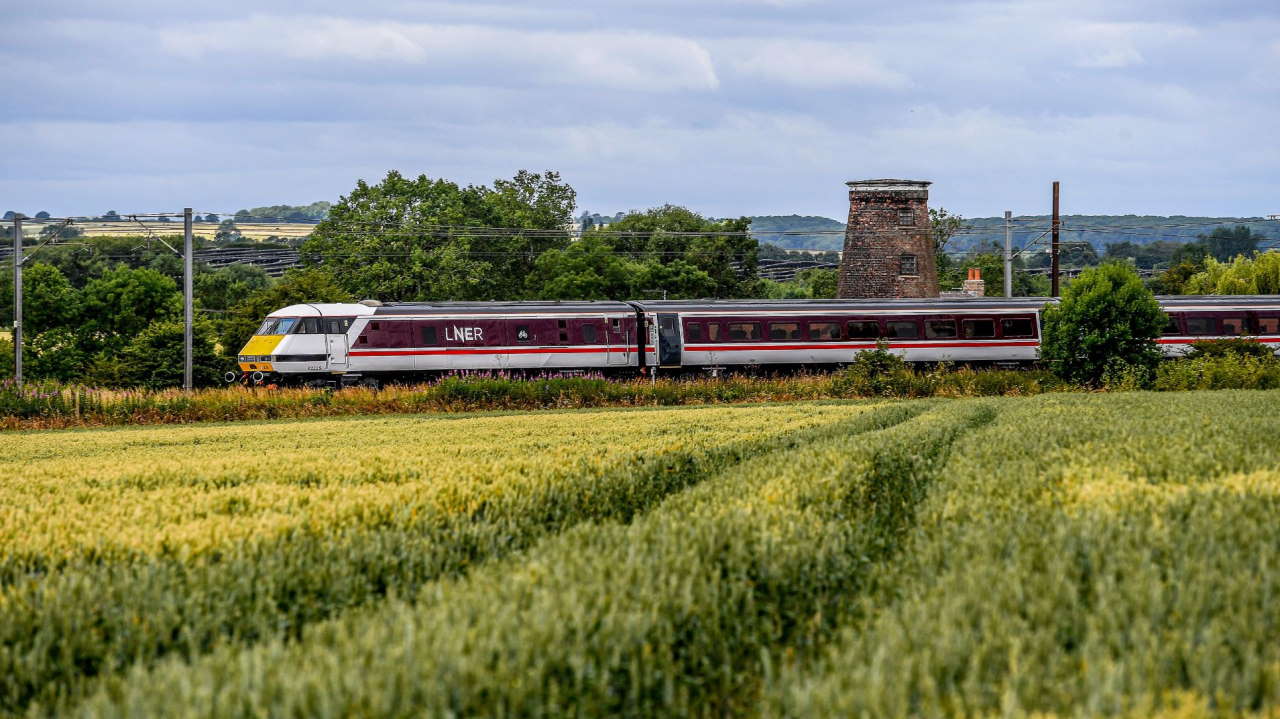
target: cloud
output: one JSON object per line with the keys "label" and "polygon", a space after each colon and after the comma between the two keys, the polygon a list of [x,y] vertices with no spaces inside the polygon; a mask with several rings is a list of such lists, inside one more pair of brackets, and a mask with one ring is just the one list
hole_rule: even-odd
{"label": "cloud", "polygon": [[810,41],[778,40],[759,41],[751,40],[746,42],[724,43],[723,50],[728,64],[736,72],[747,77],[802,88],[828,88],[852,86],[899,88],[909,85],[909,78],[888,68],[876,58],[870,49],[857,45]]}
{"label": "cloud", "polygon": [[535,82],[544,84],[608,86],[649,92],[714,90],[720,84],[709,54],[698,42],[680,37],[624,32],[567,32],[525,31],[481,25],[451,25],[358,20],[328,17],[289,18],[270,16],[255,16],[245,20],[211,23],[161,34],[160,44],[167,53],[191,61],[220,61],[232,56],[252,58],[276,57],[307,63],[340,62],[347,73],[365,74],[388,70],[397,74],[405,68],[419,69],[424,79],[438,79],[451,73],[460,78],[484,77],[484,82],[505,85]]}

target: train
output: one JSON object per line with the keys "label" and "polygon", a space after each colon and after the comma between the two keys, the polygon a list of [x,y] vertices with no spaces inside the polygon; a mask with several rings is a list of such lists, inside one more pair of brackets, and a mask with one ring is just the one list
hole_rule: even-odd
{"label": "train", "polygon": [[[271,313],[236,357],[240,371],[228,373],[228,382],[321,386],[378,385],[389,382],[416,381],[450,373],[479,372],[632,375],[683,375],[749,371],[823,370],[848,364],[858,352],[883,344],[908,362],[1013,366],[1033,364],[1038,357],[1043,309],[1051,298],[960,298],[956,299],[565,301],[394,303],[365,300],[358,303],[291,305]],[[1169,320],[1158,342],[1168,357],[1179,356],[1196,340],[1246,336],[1280,349],[1280,296],[1159,296]]]}

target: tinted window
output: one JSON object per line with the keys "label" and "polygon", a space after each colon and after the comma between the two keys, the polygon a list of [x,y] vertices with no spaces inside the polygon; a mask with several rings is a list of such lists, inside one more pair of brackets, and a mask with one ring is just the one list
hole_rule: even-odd
{"label": "tinted window", "polygon": [[753,322],[728,323],[728,339],[732,341],[749,341],[761,339],[760,323]]}
{"label": "tinted window", "polygon": [[1269,335],[1276,334],[1280,334],[1280,317],[1258,317],[1257,320],[1259,334],[1264,334]]}
{"label": "tinted window", "polygon": [[926,323],[926,338],[953,338],[957,336],[956,331],[956,326],[954,320],[928,320]]}
{"label": "tinted window", "polygon": [[1032,320],[1027,318],[1008,318],[1002,320],[1002,332],[1004,337],[1029,337],[1033,335],[1034,327]]}
{"label": "tinted window", "polygon": [[664,317],[660,319],[660,326],[662,330],[669,332],[674,332],[676,328],[675,322],[675,318],[671,317]]}
{"label": "tinted window", "polygon": [[380,330],[380,323],[375,321],[369,323],[369,330],[376,331]]}
{"label": "tinted window", "polygon": [[972,319],[962,321],[962,324],[965,338],[991,338],[995,337],[995,324],[994,320],[988,319]]}
{"label": "tinted window", "polygon": [[351,318],[332,318],[325,320],[325,331],[329,334],[344,334],[349,328],[352,322]]}
{"label": "tinted window", "polygon": [[910,339],[919,337],[916,322],[904,321],[890,321],[885,323],[886,329],[886,337],[891,338]]}
{"label": "tinted window", "polygon": [[1171,314],[1166,314],[1166,323],[1162,331],[1162,335],[1177,335],[1182,333],[1176,317]]}
{"label": "tinted window", "polygon": [[1212,318],[1191,316],[1187,316],[1186,320],[1187,334],[1192,335],[1210,335],[1215,333],[1214,321]]}
{"label": "tinted window", "polygon": [[422,326],[420,329],[421,342],[423,346],[434,346],[438,344],[438,339],[437,328],[433,326]]}
{"label": "tinted window", "polygon": [[708,337],[710,341],[720,341],[722,336],[721,328],[719,323],[708,323],[707,327],[708,333]]}
{"label": "tinted window", "polygon": [[771,322],[769,325],[769,338],[773,340],[796,340],[801,338],[800,324],[797,322]]}
{"label": "tinted window", "polygon": [[686,340],[691,341],[702,341],[702,325],[699,323],[690,323],[685,326]]}
{"label": "tinted window", "polygon": [[596,326],[589,324],[582,326],[582,341],[586,344],[593,344],[597,343],[597,330]]}
{"label": "tinted window", "polygon": [[810,322],[809,327],[810,339],[817,340],[837,340],[841,339],[840,324],[836,322]]}
{"label": "tinted window", "polygon": [[1221,331],[1223,335],[1242,335],[1247,334],[1247,325],[1244,317],[1226,317],[1221,319]]}
{"label": "tinted window", "polygon": [[848,323],[849,339],[874,339],[880,336],[879,322],[874,321],[853,321]]}
{"label": "tinted window", "polygon": [[322,319],[313,317],[307,317],[299,320],[295,329],[295,334],[319,334],[323,333],[322,326]]}

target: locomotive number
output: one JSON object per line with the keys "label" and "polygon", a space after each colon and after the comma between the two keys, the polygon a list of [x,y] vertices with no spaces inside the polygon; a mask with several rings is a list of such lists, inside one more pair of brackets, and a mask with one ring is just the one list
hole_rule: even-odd
{"label": "locomotive number", "polygon": [[445,337],[446,341],[454,342],[459,341],[483,341],[483,332],[481,327],[461,327],[453,326],[445,328]]}

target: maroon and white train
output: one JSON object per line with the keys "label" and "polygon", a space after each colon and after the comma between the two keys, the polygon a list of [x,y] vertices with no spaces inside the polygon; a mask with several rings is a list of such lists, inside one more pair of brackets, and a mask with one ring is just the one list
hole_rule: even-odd
{"label": "maroon and white train", "polygon": [[[937,300],[865,300],[513,302],[298,304],[271,313],[237,358],[244,377],[260,382],[369,384],[426,377],[457,371],[652,373],[716,372],[744,368],[781,369],[834,367],[849,362],[858,351],[874,348],[879,339],[909,362],[1025,364],[1037,359],[1043,298],[977,298]],[[1179,296],[1158,298],[1169,315],[1169,325],[1159,341],[1168,356],[1179,356],[1193,340],[1246,335],[1280,349],[1280,296]]]}

